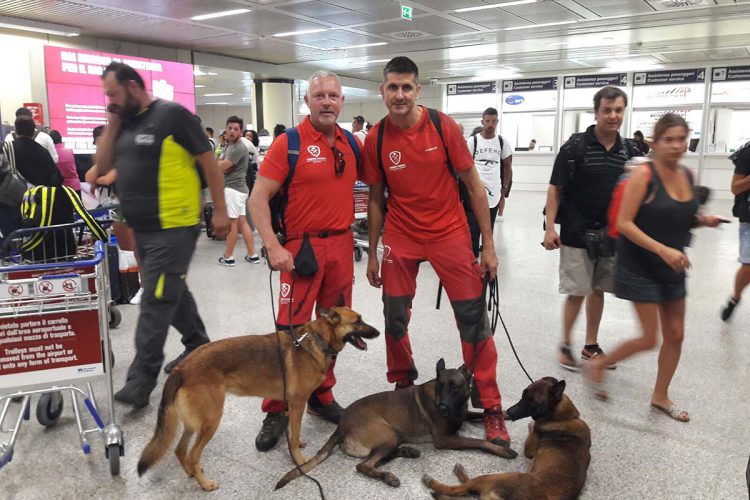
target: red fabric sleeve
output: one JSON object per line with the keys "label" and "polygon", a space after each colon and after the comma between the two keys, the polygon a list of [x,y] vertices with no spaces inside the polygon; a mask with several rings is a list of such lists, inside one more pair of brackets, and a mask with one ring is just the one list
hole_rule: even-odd
{"label": "red fabric sleeve", "polygon": [[281,184],[285,182],[289,172],[288,155],[288,139],[286,134],[282,134],[274,141],[262,162],[259,169],[259,175],[266,178],[273,180]]}

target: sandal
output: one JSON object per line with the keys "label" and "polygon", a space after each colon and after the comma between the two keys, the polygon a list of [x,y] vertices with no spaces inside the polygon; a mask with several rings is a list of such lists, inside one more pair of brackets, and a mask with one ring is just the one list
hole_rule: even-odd
{"label": "sandal", "polygon": [[[603,380],[599,381],[594,380],[592,375],[593,365],[587,362],[584,366],[584,380],[586,384],[592,392],[595,398],[599,399],[601,401],[609,401],[609,396],[608,392],[606,389],[606,384]],[[601,368],[599,375],[603,376]]]}
{"label": "sandal", "polygon": [[687,412],[679,409],[673,404],[668,407],[666,407],[652,403],[651,402],[651,407],[662,412],[671,418],[677,421],[685,423],[689,422],[690,418]]}

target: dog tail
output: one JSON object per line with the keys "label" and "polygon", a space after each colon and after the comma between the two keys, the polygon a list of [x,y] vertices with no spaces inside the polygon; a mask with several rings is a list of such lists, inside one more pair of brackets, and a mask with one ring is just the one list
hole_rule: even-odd
{"label": "dog tail", "polygon": [[158,413],[156,426],[153,437],[144,450],[137,465],[137,472],[140,477],[154,464],[163,458],[174,439],[177,431],[178,417],[175,401],[177,393],[183,382],[183,376],[178,366],[172,372],[167,379],[164,386]]}
{"label": "dog tail", "polygon": [[288,472],[275,486],[275,491],[283,487],[293,480],[309,472],[318,465],[327,459],[336,445],[343,441],[345,434],[338,427],[335,432],[317,453],[315,456],[305,463]]}

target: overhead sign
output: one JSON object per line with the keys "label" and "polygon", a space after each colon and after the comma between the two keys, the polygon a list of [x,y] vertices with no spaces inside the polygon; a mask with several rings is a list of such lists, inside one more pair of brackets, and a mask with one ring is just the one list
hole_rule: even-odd
{"label": "overhead sign", "polygon": [[510,112],[552,110],[556,108],[558,94],[556,90],[547,90],[545,91],[534,91],[520,92],[504,93],[502,101],[502,113]]}
{"label": "overhead sign", "polygon": [[472,82],[451,84],[447,85],[447,95],[451,96],[456,95],[490,94],[496,93],[497,87],[497,83],[494,81],[490,81],[486,82]]}
{"label": "overhead sign", "polygon": [[731,67],[714,68],[712,72],[712,81],[716,82],[725,81],[750,81],[750,66],[735,66]]}
{"label": "overhead sign", "polygon": [[634,73],[634,85],[653,85],[676,84],[701,83],[705,81],[705,69],[701,68],[699,69],[677,70],[673,70],[649,72],[638,72]]}
{"label": "overhead sign", "polygon": [[570,76],[564,78],[564,89],[587,88],[599,88],[607,86],[627,86],[627,73],[617,73],[615,74],[602,74],[592,75]]}
{"label": "overhead sign", "polygon": [[413,7],[407,6],[401,6],[401,17],[404,19],[408,20],[412,20],[413,18]]}
{"label": "overhead sign", "polygon": [[510,92],[529,91],[552,90],[557,89],[557,77],[550,77],[546,78],[524,79],[503,81],[503,92],[506,93]]}

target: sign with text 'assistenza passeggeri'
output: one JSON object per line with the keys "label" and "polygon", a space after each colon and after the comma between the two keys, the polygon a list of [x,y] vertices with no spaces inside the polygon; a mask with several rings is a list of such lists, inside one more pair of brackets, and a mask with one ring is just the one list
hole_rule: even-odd
{"label": "sign with text 'assistenza passeggeri'", "polygon": [[542,90],[552,90],[557,89],[557,77],[548,77],[546,78],[525,79],[513,80],[507,80],[503,81],[503,92],[535,91]]}
{"label": "sign with text 'assistenza passeggeri'", "polygon": [[734,66],[732,67],[726,67],[714,68],[712,71],[712,81],[716,82],[727,81],[750,81],[750,66]]}
{"label": "sign with text 'assistenza passeggeri'", "polygon": [[447,86],[447,95],[451,96],[456,95],[492,94],[496,93],[497,85],[495,81],[488,81],[486,82],[472,82],[449,84]]}
{"label": "sign with text 'assistenza passeggeri'", "polygon": [[607,86],[623,86],[627,85],[627,73],[616,73],[614,74],[605,74],[587,75],[569,76],[564,78],[564,89],[585,88],[601,88]]}
{"label": "sign with text 'assistenza passeggeri'", "polygon": [[674,84],[703,83],[705,80],[705,68],[697,69],[673,70],[646,72],[638,72],[634,73],[634,85],[655,85]]}

